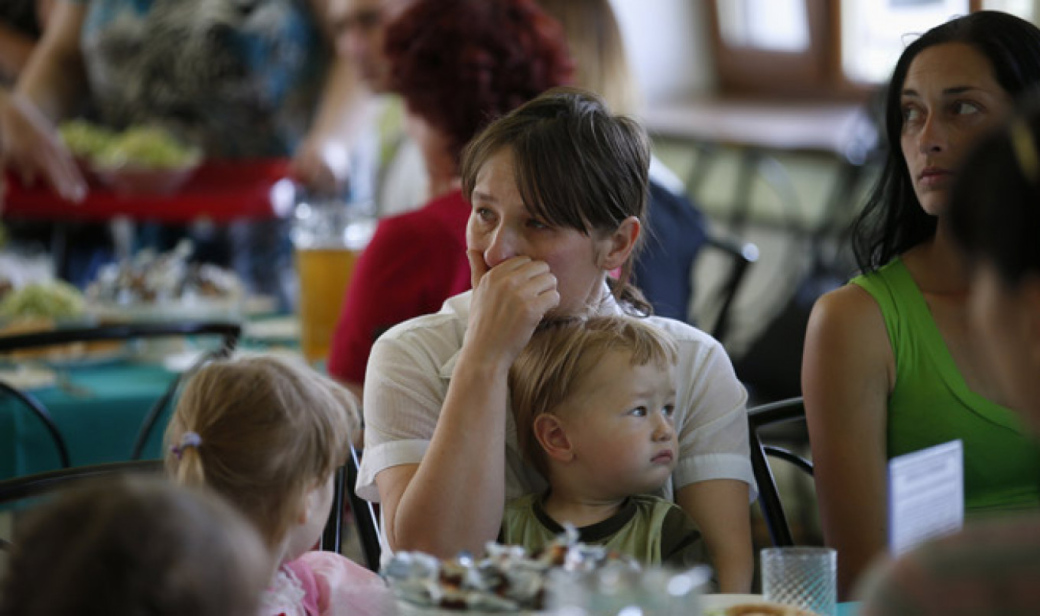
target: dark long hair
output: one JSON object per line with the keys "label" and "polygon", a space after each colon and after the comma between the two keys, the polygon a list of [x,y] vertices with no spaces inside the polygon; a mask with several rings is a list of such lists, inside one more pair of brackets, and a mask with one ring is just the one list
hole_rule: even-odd
{"label": "dark long hair", "polygon": [[1040,85],[1040,29],[1028,22],[1009,14],[995,11],[980,11],[945,23],[929,30],[906,48],[897,63],[885,94],[885,130],[888,152],[885,164],[864,208],[852,225],[852,245],[857,264],[862,272],[875,271],[893,258],[934,236],[938,221],[923,210],[916,196],[900,144],[903,125],[901,94],[909,67],[918,54],[929,47],[946,43],[957,42],[969,45],[984,55],[993,68],[997,82],[1011,96],[1017,98]]}
{"label": "dark long hair", "polygon": [[985,260],[993,264],[1003,281],[1013,289],[1029,274],[1040,275],[1040,153],[1040,100],[1032,98],[1001,131],[984,139],[965,160],[964,168],[971,172],[959,174],[949,204],[948,217],[952,236],[971,260]]}
{"label": "dark long hair", "polygon": [[[489,158],[504,148],[509,148],[514,156],[517,185],[524,204],[533,215],[555,226],[575,229],[587,235],[596,232],[612,233],[627,217],[636,216],[645,226],[649,184],[650,145],[646,132],[638,122],[624,116],[613,115],[598,95],[576,88],[555,88],[523,105],[491,125],[471,142],[463,154],[462,171],[463,193],[471,200],[479,170]],[[639,244],[622,267],[620,279],[611,283],[614,296],[629,310],[638,314],[649,314],[651,309],[642,294],[628,282]]]}

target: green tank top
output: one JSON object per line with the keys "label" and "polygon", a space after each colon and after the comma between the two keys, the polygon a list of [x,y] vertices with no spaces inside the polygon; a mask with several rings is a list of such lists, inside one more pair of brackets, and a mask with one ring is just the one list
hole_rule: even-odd
{"label": "green tank top", "polygon": [[1040,502],[1040,447],[1015,412],[988,400],[970,390],[958,370],[923,296],[901,259],[897,258],[876,272],[851,280],[865,290],[879,303],[895,358],[896,382],[889,400],[887,438],[889,458],[956,439],[963,441],[965,505],[969,514],[1037,507]]}

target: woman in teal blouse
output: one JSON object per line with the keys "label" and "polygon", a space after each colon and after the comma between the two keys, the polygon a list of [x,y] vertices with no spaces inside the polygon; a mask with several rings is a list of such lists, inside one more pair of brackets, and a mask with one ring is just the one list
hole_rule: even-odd
{"label": "woman in teal blouse", "polygon": [[1040,503],[1040,450],[1001,397],[990,369],[976,351],[980,340],[967,324],[968,275],[946,227],[945,212],[948,193],[962,157],[975,142],[1004,119],[1017,96],[1040,83],[1040,29],[1006,13],[982,11],[930,29],[906,48],[896,66],[885,98],[885,129],[890,150],[884,169],[853,231],[853,245],[863,276],[821,298],[813,309],[805,343],[802,383],[814,459],[821,517],[826,543],[838,549],[839,590],[844,596],[869,560],[884,552],[887,541],[887,460],[894,456],[955,439],[964,441],[965,497],[968,514],[1035,507]]}

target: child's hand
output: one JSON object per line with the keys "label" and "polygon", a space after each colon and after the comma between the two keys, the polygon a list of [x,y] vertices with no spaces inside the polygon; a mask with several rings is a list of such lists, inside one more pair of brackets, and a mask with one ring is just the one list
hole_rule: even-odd
{"label": "child's hand", "polygon": [[504,360],[506,369],[525,346],[542,318],[560,302],[556,279],[545,262],[532,260],[525,256],[518,256],[505,261],[493,268],[488,268],[480,251],[468,250],[467,254],[471,267],[474,290],[466,339],[466,345],[475,345],[481,349],[481,356],[493,361],[497,358]]}

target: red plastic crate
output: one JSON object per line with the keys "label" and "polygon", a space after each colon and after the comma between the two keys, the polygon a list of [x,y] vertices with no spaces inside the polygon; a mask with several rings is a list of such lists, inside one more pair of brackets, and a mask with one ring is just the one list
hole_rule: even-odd
{"label": "red plastic crate", "polygon": [[238,219],[261,219],[287,216],[290,210],[292,199],[272,199],[272,191],[284,180],[290,180],[288,158],[206,162],[202,164],[185,184],[172,194],[119,194],[90,178],[89,191],[83,202],[75,203],[64,200],[49,187],[40,182],[33,186],[25,186],[13,173],[6,173],[7,188],[2,200],[2,214],[4,218],[11,218],[62,221],[85,220],[99,221],[121,216],[143,221],[181,223],[202,219],[223,223]]}

